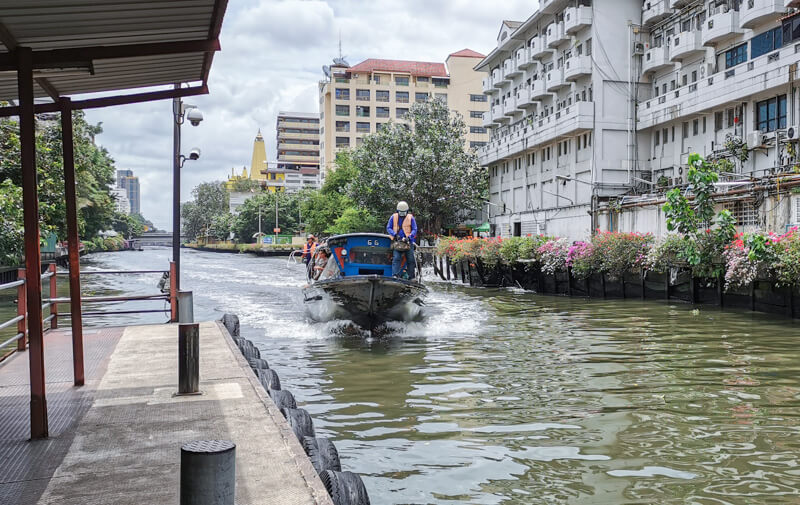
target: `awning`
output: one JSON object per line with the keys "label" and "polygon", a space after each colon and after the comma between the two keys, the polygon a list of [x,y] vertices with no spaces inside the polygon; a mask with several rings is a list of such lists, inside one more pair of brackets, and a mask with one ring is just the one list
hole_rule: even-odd
{"label": "awning", "polygon": [[491,230],[489,222],[488,221],[473,229],[473,231],[482,232],[490,232]]}

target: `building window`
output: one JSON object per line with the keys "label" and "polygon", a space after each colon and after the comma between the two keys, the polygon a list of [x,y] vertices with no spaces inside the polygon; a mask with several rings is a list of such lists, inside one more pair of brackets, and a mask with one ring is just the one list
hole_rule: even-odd
{"label": "building window", "polygon": [[449,80],[447,79],[437,78],[433,78],[432,81],[435,87],[440,88],[446,88],[449,84]]}
{"label": "building window", "polygon": [[405,77],[397,76],[395,78],[395,84],[399,86],[408,86],[409,84],[409,77]]}
{"label": "building window", "polygon": [[361,146],[363,143],[363,138],[361,137],[357,137],[356,140],[356,146]]}
{"label": "building window", "polygon": [[762,101],[756,103],[756,127],[762,132],[769,132],[786,127],[787,114],[786,95],[782,95],[777,97]]}
{"label": "building window", "polygon": [[430,82],[430,78],[425,76],[418,76],[416,79],[417,83],[426,83]]}
{"label": "building window", "polygon": [[399,91],[395,93],[395,97],[396,102],[401,103],[408,103],[409,101],[409,93],[407,92],[401,92]]}
{"label": "building window", "polygon": [[782,40],[783,44],[788,44],[794,41],[800,40],[800,16],[796,16],[783,22],[782,29]]}
{"label": "building window", "polygon": [[660,132],[656,130],[654,134],[654,146],[659,146],[660,144]]}
{"label": "building window", "polygon": [[734,109],[730,108],[726,110],[727,122],[727,128],[731,128],[735,125],[735,120]]}
{"label": "building window", "polygon": [[370,99],[370,90],[357,89],[356,92],[356,100],[359,101],[369,101]]}
{"label": "building window", "polygon": [[662,135],[663,143],[666,144],[668,143],[668,129],[666,128],[665,127],[662,131]]}
{"label": "building window", "polygon": [[755,36],[750,40],[751,48],[751,59],[768,53],[781,47],[783,40],[783,33],[782,28],[779,27]]}
{"label": "building window", "polygon": [[416,92],[415,95],[415,101],[418,103],[424,102],[428,100],[429,96],[430,95],[426,92]]}
{"label": "building window", "polygon": [[693,136],[694,136],[698,135],[699,131],[699,120],[694,118],[692,126]]}
{"label": "building window", "polygon": [[723,129],[723,112],[721,111],[717,111],[719,112],[715,112],[714,119],[715,117],[715,132],[719,131]]}
{"label": "building window", "polygon": [[337,148],[348,147],[350,146],[350,141],[349,137],[336,137],[336,146]]}
{"label": "building window", "polygon": [[482,147],[486,145],[486,142],[482,141],[471,141],[470,144],[470,148],[475,149]]}
{"label": "building window", "polygon": [[356,129],[357,133],[370,133],[370,123],[368,122],[357,122],[356,125]]}
{"label": "building window", "polygon": [[738,226],[755,226],[759,225],[757,209],[754,201],[750,200],[738,200],[724,203],[724,209],[730,211]]}
{"label": "building window", "polygon": [[336,88],[335,91],[335,98],[338,99],[345,100],[349,100],[350,96],[350,90],[346,88]]}
{"label": "building window", "polygon": [[486,95],[478,94],[470,94],[470,101],[473,102],[485,102],[488,100],[487,99]]}
{"label": "building window", "polygon": [[405,119],[406,114],[409,112],[409,108],[402,108],[398,107],[397,109],[396,107],[396,118],[399,119]]}
{"label": "building window", "polygon": [[366,106],[357,106],[356,109],[356,116],[359,117],[370,117],[370,107]]}
{"label": "building window", "polygon": [[684,139],[688,138],[689,134],[689,126],[688,122],[683,122],[682,125],[682,138]]}
{"label": "building window", "polygon": [[336,105],[336,115],[339,116],[349,116],[350,112],[349,106],[347,105]]}
{"label": "building window", "polygon": [[725,53],[725,57],[726,69],[733,67],[747,60],[747,43],[745,43],[728,50]]}
{"label": "building window", "polygon": [[483,111],[477,111],[471,110],[470,113],[470,118],[478,118],[482,119],[483,117]]}
{"label": "building window", "polygon": [[390,93],[388,90],[377,90],[376,93],[376,100],[379,102],[389,102],[390,98]]}
{"label": "building window", "polygon": [[486,132],[486,128],[477,126],[470,126],[470,133],[485,134]]}
{"label": "building window", "polygon": [[376,84],[380,84],[381,80],[381,76],[379,75],[373,75],[373,82]]}
{"label": "building window", "polygon": [[440,100],[442,103],[447,104],[447,94],[445,93],[435,93],[435,98],[436,100]]}
{"label": "building window", "polygon": [[702,131],[704,135],[706,133],[707,123],[707,119],[705,115],[702,119]]}
{"label": "building window", "polygon": [[381,118],[388,118],[390,114],[390,110],[389,107],[376,107],[376,117]]}

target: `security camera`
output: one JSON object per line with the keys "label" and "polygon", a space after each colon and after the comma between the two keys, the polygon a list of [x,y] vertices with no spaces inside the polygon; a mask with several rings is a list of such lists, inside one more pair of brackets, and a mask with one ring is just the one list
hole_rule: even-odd
{"label": "security camera", "polygon": [[190,152],[189,159],[194,160],[195,160],[199,159],[201,152],[199,148],[192,148]]}
{"label": "security camera", "polygon": [[197,108],[193,108],[188,110],[186,116],[189,122],[194,126],[198,126],[203,119],[203,115],[201,111]]}

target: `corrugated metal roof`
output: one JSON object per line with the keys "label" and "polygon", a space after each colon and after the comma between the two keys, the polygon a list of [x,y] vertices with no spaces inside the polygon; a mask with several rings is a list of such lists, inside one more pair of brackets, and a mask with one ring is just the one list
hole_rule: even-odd
{"label": "corrugated metal roof", "polygon": [[[71,72],[54,70],[47,72],[46,82],[34,85],[35,97],[48,97],[47,88],[61,96],[127,89],[183,82],[206,82],[214,52],[193,45],[191,51],[174,54],[167,47],[173,42],[216,41],[228,0],[27,0],[16,5],[0,7],[0,58],[8,62],[14,47],[30,47],[34,53],[34,71],[38,55],[48,56],[48,50],[55,61],[39,67],[72,68]],[[17,81],[14,72],[0,72],[0,100],[17,99]],[[86,51],[91,57],[76,62],[58,63],[58,57],[70,54],[71,49]],[[113,58],[114,48],[91,52],[102,46],[127,46],[129,50],[124,58]],[[141,44],[159,44],[157,49],[150,48],[139,56],[134,55]]]}

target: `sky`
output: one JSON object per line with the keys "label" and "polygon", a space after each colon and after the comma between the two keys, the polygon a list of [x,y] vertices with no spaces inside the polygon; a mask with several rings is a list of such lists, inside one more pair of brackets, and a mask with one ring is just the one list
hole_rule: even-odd
{"label": "sky", "polygon": [[[249,167],[254,137],[260,128],[265,139],[268,161],[276,158],[276,117],[279,110],[319,112],[318,83],[323,76],[321,68],[337,56],[340,33],[343,54],[352,66],[369,57],[443,62],[448,54],[466,48],[486,54],[496,46],[496,37],[503,19],[524,21],[537,9],[536,1],[512,0],[485,1],[472,0],[229,0],[220,38],[222,50],[215,55],[209,79],[210,94],[185,98],[184,102],[199,106],[205,119],[197,128],[185,123],[182,128],[182,152],[187,155],[191,148],[198,147],[202,153],[199,161],[187,161],[182,171],[182,202],[191,199],[191,189],[202,182],[225,180],[233,167],[239,173],[244,165]],[[160,229],[171,229],[171,161],[172,143],[171,100],[89,110],[86,114],[89,121],[102,124],[104,131],[95,141],[108,150],[118,169],[130,169],[140,178],[142,214]]]}

